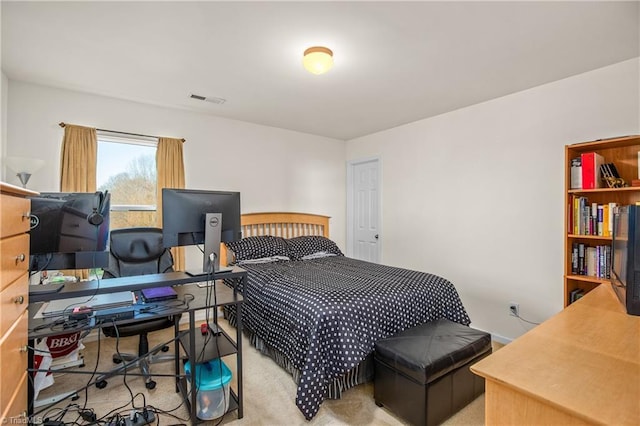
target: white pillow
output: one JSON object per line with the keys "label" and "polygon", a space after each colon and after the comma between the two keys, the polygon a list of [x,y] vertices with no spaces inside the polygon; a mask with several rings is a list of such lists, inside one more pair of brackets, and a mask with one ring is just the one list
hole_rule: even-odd
{"label": "white pillow", "polygon": [[320,258],[335,256],[338,256],[334,253],[330,253],[326,251],[321,251],[301,257],[301,260],[308,260]]}
{"label": "white pillow", "polygon": [[238,265],[248,264],[252,264],[269,263],[280,261],[286,261],[290,260],[290,258],[286,256],[272,256],[270,257],[266,257],[254,259],[248,259],[242,260],[237,262]]}

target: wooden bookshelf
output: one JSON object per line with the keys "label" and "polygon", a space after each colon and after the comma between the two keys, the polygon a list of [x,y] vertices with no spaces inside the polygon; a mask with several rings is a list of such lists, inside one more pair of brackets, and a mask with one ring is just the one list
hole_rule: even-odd
{"label": "wooden bookshelf", "polygon": [[595,152],[603,156],[605,163],[614,163],[622,179],[630,186],[633,179],[638,179],[638,152],[640,152],[640,135],[635,135],[585,142],[565,146],[565,202],[564,251],[565,255],[564,280],[564,289],[563,294],[565,307],[570,304],[570,293],[576,289],[582,289],[585,294],[602,284],[607,284],[611,281],[604,277],[575,274],[572,270],[572,255],[574,244],[582,244],[586,247],[605,246],[611,246],[612,237],[604,235],[587,235],[575,233],[573,225],[574,211],[573,200],[577,197],[586,197],[588,204],[594,203],[601,205],[612,203],[619,205],[628,205],[640,202],[640,187],[632,187],[610,188],[603,182],[601,188],[591,189],[571,189],[571,160],[578,157],[584,153]]}

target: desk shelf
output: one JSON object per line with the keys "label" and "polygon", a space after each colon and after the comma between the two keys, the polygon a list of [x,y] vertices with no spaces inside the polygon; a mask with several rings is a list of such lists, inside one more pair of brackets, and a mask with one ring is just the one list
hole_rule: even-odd
{"label": "desk shelf", "polygon": [[[166,302],[165,309],[137,312],[134,318],[118,321],[118,323],[130,323],[160,316],[175,315],[175,364],[176,392],[181,392],[189,411],[192,424],[202,423],[196,416],[196,394],[188,393],[186,377],[182,370],[181,359],[189,360],[192,365],[212,359],[235,354],[236,362],[235,376],[236,390],[230,389],[231,401],[227,412],[236,411],[238,419],[243,418],[242,351],[242,326],[241,315],[243,300],[242,296],[238,291],[223,284],[200,287],[201,277],[191,277],[181,271],[165,274],[158,274],[103,280],[98,283],[92,281],[68,284],[60,291],[52,295],[34,295],[34,300],[30,300],[28,311],[29,332],[28,330],[29,347],[35,347],[35,339],[60,333],[60,327],[51,327],[59,318],[42,318],[36,316],[46,296],[51,296],[51,299],[64,299],[81,296],[90,296],[94,294],[125,291],[137,291],[144,288],[164,286],[173,286],[180,300],[184,301],[184,305],[176,305],[174,300]],[[205,340],[200,332],[200,328],[195,326],[195,316],[197,311],[208,309],[216,311],[219,306],[235,306],[239,314],[235,335],[224,331],[204,345]],[[232,271],[217,274],[216,279],[234,280],[243,286],[247,278],[247,272],[236,266]],[[64,331],[68,332],[88,330],[109,325],[112,323],[96,323],[93,317],[89,322],[75,324]],[[189,330],[179,330],[178,314],[189,315]],[[29,373],[35,371],[33,364],[34,351],[29,349]],[[33,395],[32,381],[28,381],[29,393]],[[33,405],[29,405],[28,414],[33,414]],[[191,382],[195,379],[195,369],[192,370]],[[212,289],[215,289],[215,297],[211,299]],[[200,353],[205,354],[199,360]]]}
{"label": "desk shelf", "polygon": [[[237,353],[237,346],[230,336],[223,331],[218,336],[209,336],[208,339],[196,330],[195,335],[195,353],[192,355],[196,363],[205,362],[214,359]],[[186,354],[187,358],[192,359],[189,348],[190,336],[190,330],[180,332],[179,341]]]}
{"label": "desk shelf", "polygon": [[[203,336],[200,331],[200,327],[195,324],[194,310],[189,309],[189,329],[178,332],[176,344],[176,353],[180,347],[184,351],[186,360],[192,365],[235,354],[236,362],[235,376],[236,390],[230,389],[231,401],[225,414],[237,410],[238,419],[243,418],[242,365],[242,323],[240,314],[235,333],[233,337],[223,330],[217,335],[211,335]],[[213,308],[216,313],[219,306],[235,306],[238,312],[240,313],[243,301],[242,296],[234,289],[221,283],[208,288],[191,285],[177,288],[178,293],[195,295],[195,300],[205,300],[204,294],[210,295],[212,289],[215,289],[215,303],[205,308]],[[190,413],[192,424],[196,424],[204,421],[197,418],[197,396],[195,392],[189,392],[187,379],[180,369],[184,367],[176,362],[176,390],[181,393]],[[243,288],[246,280],[246,271],[234,271],[233,276],[223,278],[240,281]],[[195,380],[195,368],[192,368],[189,380],[193,386]]]}

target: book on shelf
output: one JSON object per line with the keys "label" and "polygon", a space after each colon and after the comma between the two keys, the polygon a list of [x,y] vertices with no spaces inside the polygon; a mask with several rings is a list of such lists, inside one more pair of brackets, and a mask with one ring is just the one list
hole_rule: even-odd
{"label": "book on shelf", "polygon": [[570,211],[568,215],[568,232],[575,235],[591,235],[609,237],[613,235],[613,221],[615,210],[617,203],[605,203],[601,204],[595,203],[589,203],[587,197],[581,196],[571,195],[569,199]]}
{"label": "book on shelf", "polygon": [[585,275],[586,268],[585,267],[585,245],[582,243],[578,243],[578,274],[581,275]]}
{"label": "book on shelf", "polygon": [[597,228],[596,232],[598,236],[604,236],[604,205],[596,205],[597,211],[597,216],[596,220]]}
{"label": "book on shelf", "polygon": [[575,289],[570,292],[570,301],[568,302],[572,303],[579,299],[583,294],[584,296],[584,290],[579,288]]}
{"label": "book on shelf", "polygon": [[605,245],[587,246],[587,244],[574,242],[571,249],[571,274],[576,275],[580,275],[593,277],[601,279],[609,279],[611,267],[611,245]]}
{"label": "book on shelf", "polygon": [[585,275],[595,277],[597,276],[597,251],[595,247],[586,247],[585,259],[586,267],[586,271]]}
{"label": "book on shelf", "polygon": [[601,166],[604,162],[604,157],[596,152],[590,152],[588,153],[582,153],[581,156],[582,184],[582,189],[595,189],[601,187]]}
{"label": "book on shelf", "polygon": [[578,157],[571,160],[570,175],[570,189],[582,189],[582,176],[581,161],[581,157]]}
{"label": "book on shelf", "polygon": [[613,236],[614,218],[618,204],[614,202],[609,202],[611,203],[608,203],[609,208],[608,227],[608,236]]}

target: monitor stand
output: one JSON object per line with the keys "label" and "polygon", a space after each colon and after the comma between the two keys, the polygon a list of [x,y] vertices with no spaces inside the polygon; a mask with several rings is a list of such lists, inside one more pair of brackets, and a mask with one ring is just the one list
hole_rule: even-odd
{"label": "monitor stand", "polygon": [[216,273],[229,271],[233,268],[220,268],[220,251],[221,239],[222,217],[222,213],[207,213],[205,219],[205,235],[203,261],[203,269],[199,271],[187,270],[186,273],[191,276],[200,276],[207,277],[211,272]]}

